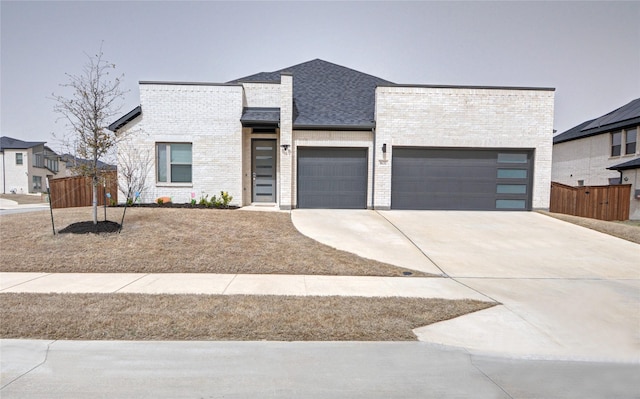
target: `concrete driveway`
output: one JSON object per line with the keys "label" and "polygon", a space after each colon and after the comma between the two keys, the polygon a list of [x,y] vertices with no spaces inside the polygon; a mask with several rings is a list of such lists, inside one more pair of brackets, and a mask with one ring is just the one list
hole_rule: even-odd
{"label": "concrete driveway", "polygon": [[331,246],[396,265],[439,274],[503,304],[493,308],[414,330],[420,340],[465,348],[475,353],[541,359],[560,359],[640,363],[640,245],[629,242],[532,212],[387,211],[296,210],[291,213],[294,224],[302,233]]}

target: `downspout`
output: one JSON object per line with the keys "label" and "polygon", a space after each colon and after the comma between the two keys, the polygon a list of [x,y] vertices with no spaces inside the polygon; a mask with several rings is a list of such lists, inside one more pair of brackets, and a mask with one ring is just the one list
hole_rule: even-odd
{"label": "downspout", "polygon": [[371,131],[373,136],[373,140],[372,171],[372,177],[371,182],[372,180],[371,197],[371,209],[374,210],[375,208],[375,182],[376,160],[376,140],[375,127],[372,127]]}
{"label": "downspout", "polygon": [[620,175],[620,183],[618,184],[623,184],[623,172],[622,170],[618,170],[618,171]]}

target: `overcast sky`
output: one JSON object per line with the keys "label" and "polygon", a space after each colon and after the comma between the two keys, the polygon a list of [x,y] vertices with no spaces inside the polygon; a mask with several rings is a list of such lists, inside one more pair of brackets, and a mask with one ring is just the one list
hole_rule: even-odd
{"label": "overcast sky", "polygon": [[55,149],[59,148],[51,133],[64,134],[65,124],[56,120],[50,93],[61,92],[58,85],[66,81],[65,73],[78,74],[86,60],[85,52],[94,55],[103,40],[105,58],[117,65],[117,71],[125,74],[124,88],[130,90],[123,103],[122,114],[139,104],[138,81],[150,80],[224,82],[262,71],[271,71],[318,58],[399,83],[430,84],[556,87],[555,128],[560,132],[619,107],[640,96],[640,2],[234,2],[115,2],[15,2],[2,0],[0,4],[1,30],[1,135],[29,141],[47,141]]}

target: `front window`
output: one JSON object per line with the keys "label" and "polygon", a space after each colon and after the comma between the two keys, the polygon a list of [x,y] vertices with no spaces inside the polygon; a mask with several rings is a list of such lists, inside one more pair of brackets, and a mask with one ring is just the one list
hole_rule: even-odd
{"label": "front window", "polygon": [[21,153],[16,153],[15,155],[16,165],[22,165],[23,163],[23,154]]}
{"label": "front window", "polygon": [[33,176],[32,183],[33,181],[33,191],[42,191],[42,177],[40,176]]}
{"label": "front window", "polygon": [[630,155],[632,155],[636,153],[637,143],[637,128],[632,128],[634,129],[630,129],[626,130],[625,149],[625,154]]}
{"label": "front window", "polygon": [[156,145],[157,151],[157,181],[167,183],[192,183],[192,143],[159,143]]}
{"label": "front window", "polygon": [[622,133],[623,132],[619,131],[617,132],[613,132],[611,135],[611,156],[620,156],[621,154]]}

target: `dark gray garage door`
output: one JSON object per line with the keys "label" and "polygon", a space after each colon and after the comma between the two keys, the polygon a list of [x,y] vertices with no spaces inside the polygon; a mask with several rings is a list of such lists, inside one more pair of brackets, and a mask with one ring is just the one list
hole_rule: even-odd
{"label": "dark gray garage door", "polygon": [[312,148],[298,147],[297,174],[297,199],[299,208],[365,209],[367,192],[367,148]]}
{"label": "dark gray garage door", "polygon": [[391,205],[393,209],[470,210],[531,210],[532,150],[488,150],[464,149],[402,148],[394,147],[392,155],[392,188]]}

